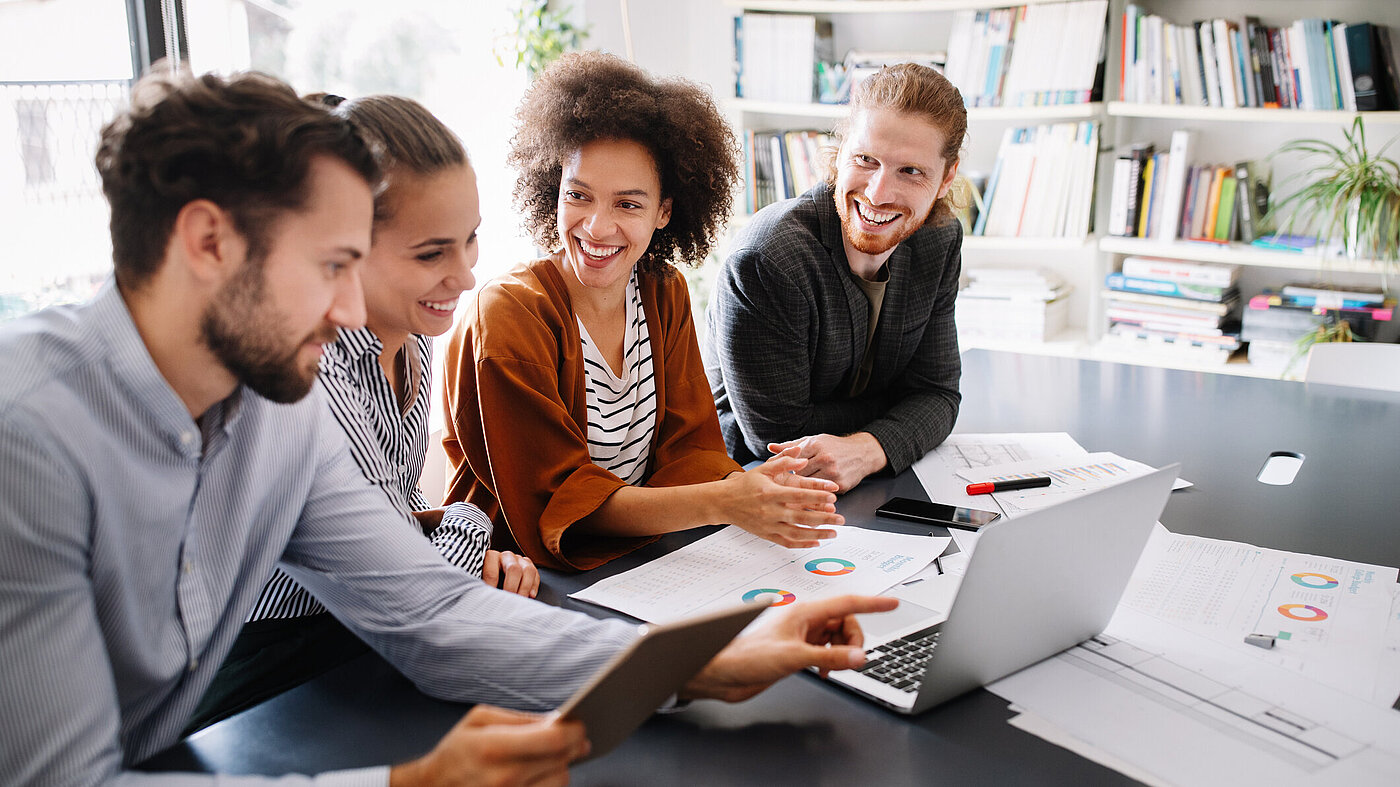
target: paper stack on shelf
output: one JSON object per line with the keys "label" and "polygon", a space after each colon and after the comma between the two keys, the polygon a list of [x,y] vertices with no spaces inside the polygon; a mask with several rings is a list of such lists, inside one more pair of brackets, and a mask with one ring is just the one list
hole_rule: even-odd
{"label": "paper stack on shelf", "polygon": [[980,268],[965,270],[965,282],[958,295],[956,311],[956,324],[961,341],[1018,341],[1043,342],[1051,339],[1066,327],[1068,312],[1068,295],[1071,289],[1059,276],[1048,270],[1020,268]]}
{"label": "paper stack on shelf", "polygon": [[1187,24],[1174,24],[1131,3],[1124,9],[1119,96],[1125,102],[1223,107],[1300,108],[1310,110],[1392,110],[1398,108],[1396,68],[1389,32],[1385,27],[1362,22],[1351,24],[1316,18],[1298,20],[1287,26],[1265,27],[1256,16],[1227,19],[1198,20]]}
{"label": "paper stack on shelf", "polygon": [[1090,231],[1099,128],[1097,122],[1085,121],[1006,129],[984,197],[987,208],[978,217],[973,234],[989,236],[1052,237],[1084,237]]}
{"label": "paper stack on shelf", "polygon": [[1102,99],[1107,0],[1081,0],[1077,1],[985,10],[957,11],[949,36],[946,75],[961,93],[967,106],[1034,106],[1083,103]]}
{"label": "paper stack on shelf", "polygon": [[1123,271],[1106,277],[1103,301],[1109,326],[1103,341],[1106,347],[1153,354],[1202,365],[1223,364],[1240,346],[1237,279],[1239,267],[1129,256],[1123,261]]}

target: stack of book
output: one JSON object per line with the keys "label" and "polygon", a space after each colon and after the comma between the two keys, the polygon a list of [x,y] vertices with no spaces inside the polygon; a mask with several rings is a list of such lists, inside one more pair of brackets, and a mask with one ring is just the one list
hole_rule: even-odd
{"label": "stack of book", "polygon": [[1122,271],[1107,275],[1103,297],[1109,329],[1104,339],[1106,346],[1136,353],[1148,353],[1200,365],[1223,364],[1241,345],[1237,308],[1239,297],[1237,285],[1238,266],[1200,263],[1129,256],[1123,261]]}
{"label": "stack of book", "polygon": [[1099,127],[1097,122],[1087,121],[1006,129],[984,195],[985,210],[978,215],[973,234],[1004,237],[1084,237],[1090,230]]}
{"label": "stack of book", "polygon": [[1119,96],[1127,102],[1225,107],[1267,107],[1318,110],[1392,110],[1397,108],[1397,68],[1387,28],[1367,23],[1348,24],[1319,18],[1298,20],[1285,27],[1266,27],[1255,17],[1202,20],[1176,25],[1131,3],[1124,9]]}
{"label": "stack of book", "polygon": [[1373,341],[1394,341],[1398,326],[1394,318],[1396,301],[1377,288],[1336,289],[1320,283],[1287,284],[1277,292],[1267,290],[1251,298],[1243,316],[1242,340],[1249,342],[1250,364],[1279,374],[1294,364],[1299,353],[1299,342],[1305,335],[1346,320],[1355,338]]}
{"label": "stack of book", "polygon": [[1107,0],[1080,0],[1076,1],[986,10],[967,10],[956,12],[949,37],[946,76],[960,91],[967,106],[1030,106],[1083,103],[1102,99]]}
{"label": "stack of book", "polygon": [[835,138],[828,134],[813,130],[759,132],[747,130],[744,137],[744,149],[746,165],[745,182],[745,209],[751,214],[773,202],[798,196],[817,184],[823,177],[822,157],[824,148],[836,147]]}
{"label": "stack of book", "polygon": [[1193,133],[1180,129],[1173,134],[1170,152],[1157,152],[1152,144],[1133,144],[1115,161],[1108,233],[1113,235],[1171,240],[1179,238],[1223,243],[1233,240],[1252,242],[1268,231],[1262,224],[1268,209],[1271,181],[1268,167],[1256,161],[1241,161],[1232,165],[1191,163]]}
{"label": "stack of book", "polygon": [[736,81],[735,97],[762,101],[808,103],[813,102],[817,64],[832,59],[832,27],[830,21],[806,14],[744,13],[735,17],[734,28]]}
{"label": "stack of book", "polygon": [[965,280],[957,298],[956,323],[959,336],[964,343],[982,341],[1047,341],[1065,328],[1067,322],[1069,286],[1053,272],[1035,269],[1015,268],[980,268],[965,271]]}

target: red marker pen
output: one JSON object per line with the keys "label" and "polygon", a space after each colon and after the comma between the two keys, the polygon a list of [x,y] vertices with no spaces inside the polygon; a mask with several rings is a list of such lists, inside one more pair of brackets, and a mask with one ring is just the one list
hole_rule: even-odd
{"label": "red marker pen", "polygon": [[966,493],[970,495],[993,493],[1050,486],[1054,480],[1050,477],[1035,477],[1004,481],[975,483],[966,486]]}

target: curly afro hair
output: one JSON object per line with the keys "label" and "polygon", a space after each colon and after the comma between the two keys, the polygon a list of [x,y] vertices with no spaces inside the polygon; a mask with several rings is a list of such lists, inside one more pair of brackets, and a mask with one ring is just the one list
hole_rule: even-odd
{"label": "curly afro hair", "polygon": [[568,53],[551,65],[529,89],[517,113],[518,127],[508,161],[519,173],[513,194],[517,207],[524,212],[526,229],[542,248],[560,249],[557,218],[563,162],[582,146],[597,140],[617,139],[636,142],[650,151],[660,175],[662,197],[672,199],[670,223],[656,231],[637,268],[644,273],[664,272],[675,261],[695,266],[703,262],[730,213],[740,153],[735,137],[705,87],[680,78],[656,78],[615,56],[596,52]]}

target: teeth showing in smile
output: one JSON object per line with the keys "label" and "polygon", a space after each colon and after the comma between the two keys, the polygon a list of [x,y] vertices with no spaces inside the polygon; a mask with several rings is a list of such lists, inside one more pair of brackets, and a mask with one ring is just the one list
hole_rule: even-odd
{"label": "teeth showing in smile", "polygon": [[579,245],[586,255],[594,259],[604,259],[611,256],[619,251],[623,247],[619,246],[602,246],[593,244],[578,238]]}
{"label": "teeth showing in smile", "polygon": [[449,301],[420,301],[421,304],[432,310],[448,312],[455,310],[458,301],[454,299]]}
{"label": "teeth showing in smile", "polygon": [[858,213],[862,219],[871,224],[880,225],[888,224],[898,218],[900,214],[882,211],[877,210],[856,200],[855,206]]}

